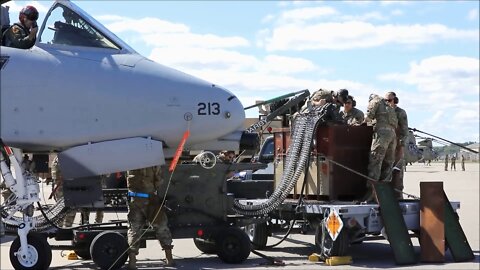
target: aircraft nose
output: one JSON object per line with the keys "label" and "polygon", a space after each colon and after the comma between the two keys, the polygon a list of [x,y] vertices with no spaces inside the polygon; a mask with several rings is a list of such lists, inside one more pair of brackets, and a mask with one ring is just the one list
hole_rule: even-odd
{"label": "aircraft nose", "polygon": [[242,129],[245,118],[245,113],[244,108],[238,97],[234,95],[234,94],[227,90],[226,90],[228,94],[226,100],[226,107],[224,113],[224,117],[229,120],[232,124],[232,127],[234,127],[238,129]]}

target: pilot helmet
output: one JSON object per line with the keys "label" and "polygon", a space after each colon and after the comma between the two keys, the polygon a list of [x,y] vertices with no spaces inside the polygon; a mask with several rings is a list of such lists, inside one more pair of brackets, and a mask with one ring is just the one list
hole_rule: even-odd
{"label": "pilot helmet", "polygon": [[30,21],[34,21],[38,20],[39,14],[36,8],[30,5],[28,5],[21,10],[19,14],[19,19],[21,23],[23,23],[25,19],[32,20]]}

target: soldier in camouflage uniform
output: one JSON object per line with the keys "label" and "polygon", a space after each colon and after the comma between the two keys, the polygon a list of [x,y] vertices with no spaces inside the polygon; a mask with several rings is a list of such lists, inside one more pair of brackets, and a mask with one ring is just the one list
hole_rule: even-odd
{"label": "soldier in camouflage uniform", "polygon": [[454,155],[452,155],[451,160],[451,164],[450,168],[451,170],[455,170],[456,172],[456,156]]}
{"label": "soldier in camouflage uniform", "polygon": [[448,162],[449,158],[448,154],[446,154],[445,159],[445,171],[448,171]]}
{"label": "soldier in camouflage uniform", "polygon": [[322,106],[326,104],[327,103],[333,103],[334,100],[333,95],[333,91],[322,89],[320,89],[315,92],[314,93],[311,98],[312,104],[312,106]]}
{"label": "soldier in camouflage uniform", "polygon": [[[55,187],[52,195],[55,195],[56,201],[64,196],[63,189],[63,177],[62,177],[58,159],[58,156],[54,158],[52,163],[51,172],[52,179],[55,184]],[[63,227],[72,227],[74,221],[76,216],[77,210],[72,210],[64,217]],[[82,224],[88,224],[89,222],[90,210],[83,208],[80,209],[82,220]],[[104,215],[103,210],[97,210],[96,212],[95,223],[102,223]],[[102,176],[102,188],[103,186],[105,176]]]}
{"label": "soldier in camouflage uniform", "polygon": [[[368,125],[373,125],[373,135],[368,167],[368,175],[369,177],[379,181],[391,181],[391,175],[393,164],[395,160],[395,154],[396,140],[395,129],[397,128],[398,122],[396,115],[393,109],[386,103],[384,99],[377,95],[371,93],[369,100],[365,121]],[[368,201],[374,198],[374,193],[371,183],[368,184],[369,191],[365,199]]]}
{"label": "soldier in camouflage uniform", "polygon": [[[59,156],[55,157],[52,163],[51,169],[51,173],[52,179],[55,184],[54,194],[57,200],[58,200],[64,196],[63,189],[63,177],[61,173],[58,157]],[[70,210],[66,215],[63,221],[62,227],[72,227],[76,214],[77,210]]]}
{"label": "soldier in camouflage uniform", "polygon": [[364,121],[364,115],[362,111],[356,108],[355,109],[356,103],[356,102],[353,97],[349,95],[347,98],[346,102],[344,104],[344,110],[340,112],[340,115],[343,119],[347,125],[357,126],[362,124]]}
{"label": "soldier in camouflage uniform", "polygon": [[19,18],[19,22],[14,24],[3,33],[2,38],[2,45],[4,46],[17,48],[22,49],[29,49],[35,44],[36,40],[36,35],[38,31],[38,27],[36,21],[38,18],[39,14],[35,7],[31,6],[26,6],[20,11]]}
{"label": "soldier in camouflage uniform", "polygon": [[[314,111],[320,107],[327,105],[325,120],[329,122],[343,123],[343,120],[339,113],[341,104],[337,100],[338,94],[333,91],[322,89],[318,89],[311,97],[311,103]],[[303,113],[307,112],[308,108],[305,104],[301,111]]]}
{"label": "soldier in camouflage uniform", "polygon": [[146,225],[152,225],[155,231],[156,236],[165,252],[167,266],[171,266],[175,264],[172,255],[172,236],[168,226],[168,221],[164,209],[160,209],[162,201],[162,196],[159,196],[156,192],[162,181],[162,171],[164,167],[160,166],[156,166],[143,169],[128,171],[127,184],[129,190],[128,195],[130,200],[128,204],[128,219],[129,223],[128,236],[128,242],[130,247],[129,252],[129,260],[128,269],[136,269],[136,254],[137,256],[141,237]]}
{"label": "soldier in camouflage uniform", "polygon": [[404,151],[405,147],[408,142],[409,131],[408,128],[408,120],[407,116],[406,111],[399,107],[398,106],[399,99],[394,92],[386,92],[385,99],[392,108],[394,108],[397,117],[398,123],[396,130],[396,143],[395,158],[396,164],[395,164],[391,183],[399,200],[403,199],[403,193],[404,186],[403,182],[405,161],[404,155]]}

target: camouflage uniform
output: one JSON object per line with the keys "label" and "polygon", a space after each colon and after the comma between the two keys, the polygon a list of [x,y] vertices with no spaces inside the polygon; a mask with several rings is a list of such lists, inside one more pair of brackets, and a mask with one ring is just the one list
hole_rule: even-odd
{"label": "camouflage uniform", "polygon": [[457,171],[456,170],[456,156],[454,155],[452,155],[451,160],[451,165],[450,169],[453,170]]}
{"label": "camouflage uniform", "polygon": [[[331,122],[342,123],[344,122],[340,114],[340,105],[335,102],[334,96],[334,92],[329,90],[321,89],[313,93],[311,100],[314,102],[313,107],[317,109],[326,106],[324,111],[325,115],[324,120],[331,123]],[[322,99],[325,102],[321,102]]]}
{"label": "camouflage uniform", "polygon": [[403,182],[405,161],[404,154],[404,149],[407,144],[409,140],[408,120],[406,111],[397,106],[394,109],[398,120],[398,125],[395,131],[397,140],[396,142],[395,159],[397,163],[395,165],[395,169],[392,176],[392,185],[395,190],[399,190],[395,192],[398,199],[403,199],[403,192],[404,186]]}
{"label": "camouflage uniform", "polygon": [[464,155],[461,155],[461,163],[462,171],[465,171],[465,159]]}
{"label": "camouflage uniform", "polygon": [[347,125],[356,126],[357,126],[363,123],[364,119],[364,115],[362,111],[356,108],[352,107],[350,111],[348,112],[342,111],[341,110],[340,115],[343,119]]}
{"label": "camouflage uniform", "polygon": [[312,95],[312,100],[315,99],[326,99],[324,100],[328,103],[332,103],[333,101],[333,96],[332,91],[329,90],[319,89]]}
{"label": "camouflage uniform", "polygon": [[36,38],[32,40],[29,39],[30,30],[25,28],[21,23],[16,23],[10,27],[5,33],[3,38],[4,40],[4,46],[17,48],[22,49],[29,49],[35,44]]}
{"label": "camouflage uniform", "polygon": [[449,158],[448,153],[445,157],[445,171],[448,171],[448,160]]}
{"label": "camouflage uniform", "polygon": [[127,184],[129,192],[128,215],[129,226],[128,233],[128,243],[130,247],[129,254],[129,269],[136,269],[136,256],[138,252],[141,236],[145,229],[146,225],[152,225],[154,229],[161,246],[165,251],[168,265],[172,265],[173,261],[171,252],[172,248],[172,236],[168,226],[168,221],[163,207],[158,213],[162,202],[162,197],[156,194],[156,192],[162,181],[162,171],[163,167],[158,166],[135,170],[128,171]]}
{"label": "camouflage uniform", "polygon": [[[52,177],[53,181],[55,184],[54,194],[57,200],[63,197],[64,197],[63,188],[63,178],[61,174],[60,166],[59,164],[58,157],[55,157],[55,158],[52,163],[51,172]],[[62,226],[67,228],[72,227],[77,211],[77,209],[71,209],[66,215],[64,218]],[[89,211],[83,209],[81,213],[85,218],[89,215]]]}
{"label": "camouflage uniform", "polygon": [[390,181],[391,172],[395,158],[395,153],[396,141],[395,130],[398,124],[398,120],[394,111],[383,99],[377,95],[373,95],[369,103],[366,116],[367,122],[374,125],[373,131],[374,129],[368,168],[368,176],[376,180],[385,181]]}

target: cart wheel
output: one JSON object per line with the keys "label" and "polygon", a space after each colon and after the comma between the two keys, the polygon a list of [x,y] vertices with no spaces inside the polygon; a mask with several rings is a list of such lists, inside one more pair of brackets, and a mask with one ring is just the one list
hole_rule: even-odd
{"label": "cart wheel", "polygon": [[241,263],[247,259],[250,253],[250,242],[249,238],[245,232],[241,229],[236,227],[229,227],[220,230],[216,237],[217,250],[217,254],[222,261],[233,264],[237,263]]}
{"label": "cart wheel", "polygon": [[19,252],[21,251],[20,238],[18,237],[15,239],[10,248],[10,260],[13,267],[17,270],[44,270],[48,269],[51,263],[52,257],[52,251],[50,246],[48,243],[46,238],[36,233],[30,232],[27,237],[28,246],[27,247],[27,253],[26,257],[22,258]]}
{"label": "cart wheel", "polygon": [[349,242],[348,234],[346,229],[344,227],[334,242],[325,228],[325,236],[322,244],[322,239],[323,233],[322,228],[324,225],[323,221],[316,226],[315,237],[315,242],[316,246],[320,249],[321,254],[326,257],[337,256],[344,256],[348,254]]}
{"label": "cart wheel", "polygon": [[194,238],[194,243],[197,248],[202,252],[206,254],[215,254],[217,253],[217,249],[216,245],[213,241],[213,240],[208,239]]}
{"label": "cart wheel", "polygon": [[198,161],[203,168],[208,169],[212,169],[216,164],[216,155],[209,151],[205,151],[201,153]]}
{"label": "cart wheel", "polygon": [[244,227],[244,230],[247,234],[253,247],[256,249],[261,250],[265,248],[268,240],[268,227],[266,222],[262,222],[264,223],[251,224]]}
{"label": "cart wheel", "polygon": [[92,241],[90,248],[90,253],[93,261],[99,268],[104,270],[111,269],[118,269],[122,267],[125,263],[128,257],[127,251],[129,247],[127,242],[123,235],[117,232],[106,231],[97,235]]}

